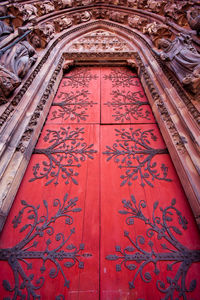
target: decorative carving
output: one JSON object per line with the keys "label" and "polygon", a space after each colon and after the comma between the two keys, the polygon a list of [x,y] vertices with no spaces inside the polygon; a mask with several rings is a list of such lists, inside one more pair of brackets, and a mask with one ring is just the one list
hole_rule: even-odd
{"label": "decorative carving", "polygon": [[134,92],[129,91],[127,92],[118,90],[114,90],[111,95],[112,96],[112,100],[107,102],[104,104],[113,109],[114,113],[112,116],[115,118],[115,121],[119,121],[123,122],[129,120],[130,122],[131,118],[132,118],[136,120],[139,118],[150,120],[149,116],[150,112],[149,110],[145,110],[149,104],[149,102],[141,99],[144,98],[144,94],[142,91]]}
{"label": "decorative carving", "polygon": [[0,42],[10,35],[10,34],[14,32],[14,31],[13,27],[6,24],[2,21],[0,21]]}
{"label": "decorative carving", "polygon": [[89,84],[91,80],[95,80],[99,77],[96,75],[94,75],[91,73],[89,68],[79,68],[81,69],[76,69],[72,72],[70,74],[66,74],[64,78],[66,78],[67,79],[63,81],[63,86],[67,86],[73,88],[80,88],[80,87],[84,88],[88,88]]}
{"label": "decorative carving", "polygon": [[71,17],[65,16],[66,17],[59,18],[55,20],[54,21],[55,28],[56,32],[58,32],[63,31],[63,30],[68,28],[72,26],[73,22],[73,19]]}
{"label": "decorative carving", "polygon": [[36,26],[38,27],[35,27],[31,35],[30,36],[30,41],[35,48],[45,48],[50,41],[50,40],[54,38],[55,33],[55,29],[54,24],[49,22],[50,23],[46,23]]}
{"label": "decorative carving", "polygon": [[161,39],[159,42],[159,47],[164,50],[159,54],[160,57],[166,64],[176,75],[182,84],[188,88],[192,93],[199,93],[200,85],[200,55],[192,45],[191,43],[191,39],[188,35],[180,34],[173,42],[169,40],[165,39]]}
{"label": "decorative carving", "polygon": [[90,51],[95,52],[99,52],[120,51],[128,51],[130,48],[126,42],[125,42],[114,34],[103,30],[97,30],[87,35],[74,41],[74,42],[71,47],[70,45],[69,51],[72,52],[78,52],[76,51],[83,52],[88,52]]}
{"label": "decorative carving", "polygon": [[129,17],[128,18],[128,23],[130,27],[135,28],[139,30],[142,30],[145,25],[147,25],[148,21],[148,19],[142,17],[136,16],[131,16]]}
{"label": "decorative carving", "polygon": [[8,12],[12,14],[16,17],[13,21],[14,26],[18,27],[30,21],[31,21],[38,16],[37,9],[34,5],[30,4],[13,4],[8,6]]}
{"label": "decorative carving", "polygon": [[19,86],[21,82],[20,78],[11,72],[9,71],[5,68],[1,66],[0,67],[0,95],[1,99],[0,104],[2,104],[6,101],[6,97],[8,97],[12,92],[14,90]]}
{"label": "decorative carving", "polygon": [[150,35],[152,41],[157,48],[159,39],[164,38],[170,38],[172,36],[172,32],[169,29],[169,27],[163,24],[160,24],[156,22],[154,22],[146,25],[143,29],[143,33]]}
{"label": "decorative carving", "polygon": [[75,178],[80,174],[74,170],[77,168],[81,167],[81,162],[83,162],[87,159],[93,159],[93,154],[98,151],[92,149],[93,145],[94,144],[88,145],[84,141],[83,135],[84,133],[84,128],[77,128],[73,130],[69,127],[65,128],[61,128],[58,131],[54,130],[47,130],[47,133],[44,138],[44,141],[49,144],[47,148],[40,149],[36,148],[34,152],[36,154],[45,155],[47,160],[42,162],[42,167],[38,162],[33,168],[33,178],[28,181],[32,182],[42,178],[47,180],[45,187],[54,182],[54,185],[57,185],[60,177],[65,180],[65,184],[69,184],[70,181],[77,185],[78,183]]}
{"label": "decorative carving", "polygon": [[[88,257],[92,254],[85,253],[81,253],[85,248],[84,244],[81,243],[78,247],[70,243],[72,237],[75,232],[75,228],[70,227],[67,234],[67,228],[62,229],[63,225],[61,226],[59,234],[53,225],[61,219],[65,219],[65,227],[68,225],[72,225],[74,221],[72,215],[81,211],[81,208],[76,207],[78,199],[77,197],[68,200],[68,194],[66,194],[62,202],[59,198],[54,199],[50,214],[50,204],[45,200],[43,200],[44,210],[44,215],[39,216],[40,205],[36,206],[29,204],[24,200],[21,201],[22,208],[12,221],[13,227],[15,230],[21,223],[24,224],[20,229],[19,234],[25,233],[22,238],[17,244],[10,248],[4,249],[0,249],[0,261],[6,261],[9,265],[13,273],[14,283],[14,287],[11,287],[9,280],[5,279],[3,281],[3,288],[10,293],[14,293],[13,298],[19,297],[24,300],[28,294],[35,299],[41,298],[37,291],[45,285],[45,276],[41,276],[49,267],[48,262],[54,263],[54,267],[49,272],[49,277],[53,279],[60,273],[64,280],[64,286],[69,288],[70,281],[67,278],[64,271],[64,267],[68,269],[67,273],[69,273],[69,269],[77,265],[79,269],[84,269],[84,263],[79,259]],[[31,270],[34,272],[32,262],[37,259],[40,266],[40,275],[32,273],[29,277],[26,271]],[[56,246],[52,247],[53,238],[57,241]],[[26,223],[24,223],[24,218],[27,218]],[[41,242],[39,247],[36,249],[40,241]],[[36,281],[34,277],[38,278]]]}
{"label": "decorative carving", "polygon": [[127,22],[128,16],[127,14],[124,14],[120,12],[112,11],[110,12],[109,13],[109,19],[115,22],[122,23],[123,23]]}
{"label": "decorative carving", "polygon": [[73,16],[75,24],[83,23],[86,22],[90,21],[90,20],[92,16],[92,15],[89,11],[85,11],[82,13],[78,13],[74,15]]}
{"label": "decorative carving", "polygon": [[19,85],[21,81],[20,78],[22,78],[27,74],[31,67],[36,61],[37,59],[37,55],[33,47],[26,41],[23,41],[16,44],[11,48],[6,51],[0,58],[1,68],[1,72],[2,76],[0,86],[1,90],[6,94],[3,95],[7,96]]}
{"label": "decorative carving", "polygon": [[164,180],[170,183],[171,179],[167,178],[168,168],[163,162],[159,168],[154,160],[155,156],[158,155],[167,154],[167,148],[158,149],[151,147],[151,141],[157,141],[157,136],[153,133],[153,129],[145,130],[138,129],[134,131],[132,127],[130,130],[120,129],[122,130],[115,129],[117,138],[115,142],[112,147],[106,146],[107,150],[102,153],[108,156],[107,161],[113,159],[115,163],[117,163],[119,168],[127,170],[124,174],[119,177],[122,179],[121,186],[124,186],[125,184],[132,185],[132,181],[138,180],[139,176],[141,183],[142,188],[147,184],[152,187],[154,186],[153,183],[154,180]]}
{"label": "decorative carving", "polygon": [[129,6],[135,8],[137,8],[138,0],[127,0],[128,7]]}
{"label": "decorative carving", "polygon": [[187,11],[187,19],[189,24],[191,28],[191,29],[196,30],[198,36],[199,34],[200,36],[200,9],[194,8]]}
{"label": "decorative carving", "polygon": [[[147,204],[144,200],[140,200],[138,205],[135,198],[132,194],[131,199],[122,201],[124,210],[120,210],[119,213],[123,215],[128,215],[126,218],[126,224],[132,226],[139,220],[141,222],[147,227],[146,234],[148,241],[148,246],[144,236],[140,235],[133,238],[128,231],[124,231],[125,238],[129,241],[130,245],[123,249],[118,244],[115,248],[117,253],[106,256],[107,260],[121,262],[116,265],[116,271],[118,272],[122,271],[122,266],[131,271],[135,271],[135,275],[132,281],[129,282],[129,288],[131,289],[135,288],[135,282],[137,277],[140,276],[145,283],[150,283],[152,279],[152,275],[148,272],[143,273],[145,265],[154,264],[154,273],[158,276],[161,271],[161,266],[162,262],[168,262],[167,267],[168,272],[172,271],[175,264],[179,266],[170,277],[168,276],[165,283],[158,279],[156,285],[158,290],[165,295],[165,299],[175,299],[175,293],[187,300],[187,293],[194,291],[197,283],[194,278],[187,287],[186,282],[188,271],[193,264],[200,262],[200,250],[196,249],[190,249],[183,244],[178,240],[178,236],[182,235],[182,230],[186,230],[188,226],[188,222],[179,210],[175,207],[176,199],[172,199],[171,204],[164,208],[160,207],[161,216],[155,214],[159,204],[158,200],[154,203],[153,208],[152,219],[146,217],[143,211],[147,206]],[[155,241],[161,241],[160,245],[163,250],[159,251]],[[179,227],[182,227],[181,230],[175,226],[176,218],[177,216],[178,218]]]}
{"label": "decorative carving", "polygon": [[43,1],[45,2],[40,2],[36,3],[36,6],[38,10],[38,15],[40,16],[53,12],[55,9],[55,7],[52,2],[48,1]]}
{"label": "decorative carving", "polygon": [[170,1],[172,2],[167,2],[167,3],[164,8],[164,13],[167,18],[171,19],[176,23],[181,26],[183,26],[187,25],[187,21],[186,12],[190,5],[189,5],[188,1],[176,1],[178,2]]}
{"label": "decorative carving", "polygon": [[54,4],[57,10],[58,9],[63,9],[68,7],[72,7],[74,2],[74,0],[53,0]]}
{"label": "decorative carving", "polygon": [[163,13],[163,9],[166,4],[169,1],[165,0],[148,0],[147,3],[146,7],[144,8],[148,8],[146,9],[152,11],[150,12],[159,13]]}

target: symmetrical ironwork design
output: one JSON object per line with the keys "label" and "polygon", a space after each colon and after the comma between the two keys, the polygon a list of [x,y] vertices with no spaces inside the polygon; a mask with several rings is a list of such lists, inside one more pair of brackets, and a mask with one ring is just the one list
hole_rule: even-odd
{"label": "symmetrical ironwork design", "polygon": [[89,84],[91,81],[92,80],[97,80],[98,78],[99,77],[95,74],[90,73],[90,69],[84,68],[78,68],[80,69],[76,69],[72,72],[64,76],[63,85],[63,87],[68,86],[72,87],[73,88],[77,88],[81,87],[88,88]]}
{"label": "symmetrical ironwork design", "polygon": [[[129,241],[130,245],[123,249],[119,246],[114,247],[117,253],[106,256],[106,260],[119,261],[120,263],[116,265],[116,271],[121,271],[123,266],[129,270],[136,272],[132,281],[129,282],[130,289],[135,288],[135,282],[137,277],[140,276],[143,281],[147,283],[151,282],[153,276],[148,272],[144,272],[144,268],[149,264],[154,264],[155,267],[154,272],[157,276],[161,271],[159,268],[161,262],[169,262],[167,265],[167,271],[172,271],[175,264],[180,264],[175,274],[171,277],[167,277],[165,282],[158,280],[156,284],[157,288],[160,292],[165,294],[165,300],[170,299],[175,299],[174,296],[175,292],[178,292],[179,296],[187,300],[186,293],[191,292],[196,289],[196,281],[194,278],[188,287],[186,285],[186,279],[189,268],[195,263],[200,262],[200,250],[195,250],[189,249],[177,239],[177,235],[182,235],[182,231],[174,225],[175,218],[177,218],[179,223],[183,230],[186,230],[188,222],[179,210],[175,206],[176,200],[172,199],[171,204],[165,208],[160,207],[160,209],[162,216],[156,216],[156,210],[160,202],[156,201],[153,206],[153,211],[151,220],[144,215],[142,210],[146,208],[146,202],[141,199],[137,205],[136,198],[132,195],[130,200],[123,200],[122,202],[124,209],[119,211],[120,214],[127,215],[126,224],[133,225],[136,219],[140,220],[147,227],[146,231],[146,235],[148,239],[148,245],[143,235],[139,235],[133,239],[128,231],[124,231],[124,235]],[[156,238],[158,241],[165,240],[160,246],[164,250],[159,252],[154,244]]]}
{"label": "symmetrical ironwork design", "polygon": [[60,102],[55,102],[51,105],[58,107],[58,109],[53,111],[51,120],[62,118],[62,119],[66,120],[70,119],[71,121],[75,121],[79,122],[82,121],[86,121],[87,116],[89,115],[85,112],[89,109],[87,108],[92,106],[98,104],[93,101],[88,99],[89,94],[88,90],[82,90],[80,91],[60,92],[57,98],[60,99]]}
{"label": "symmetrical ironwork design", "polygon": [[144,131],[140,129],[134,130],[131,127],[129,130],[121,129],[122,130],[115,129],[116,135],[118,138],[112,147],[106,146],[107,150],[102,153],[108,156],[107,161],[110,161],[112,158],[118,165],[118,167],[122,169],[125,168],[126,170],[125,174],[120,176],[121,180],[122,178],[121,186],[124,186],[125,184],[132,185],[132,181],[140,179],[141,183],[141,186],[145,186],[147,184],[153,188],[153,180],[160,180],[171,181],[171,179],[167,178],[168,168],[163,162],[161,167],[158,171],[157,163],[152,159],[157,155],[164,154],[168,153],[166,148],[160,149],[153,148],[151,145],[150,140],[156,141],[157,139],[156,135],[153,133],[153,129],[145,130]]}
{"label": "symmetrical ironwork design", "polygon": [[103,79],[104,78],[106,80],[110,80],[112,83],[112,87],[129,87],[134,86],[139,87],[140,85],[138,77],[136,74],[130,73],[126,71],[118,69],[118,70],[113,69],[109,75],[104,75]]}
{"label": "symmetrical ironwork design", "polygon": [[[53,202],[53,206],[56,210],[55,215],[52,209],[50,209],[46,200],[42,201],[45,208],[45,214],[40,216],[39,213],[40,205],[36,206],[29,204],[24,200],[20,201],[23,207],[15,217],[12,222],[14,228],[16,228],[22,223],[22,219],[27,217],[27,223],[20,228],[20,233],[26,233],[25,237],[22,238],[21,241],[11,248],[3,249],[0,250],[0,261],[7,261],[13,273],[14,280],[15,282],[13,288],[11,283],[7,279],[3,280],[3,286],[6,291],[13,292],[13,300],[18,298],[23,299],[33,297],[33,299],[41,299],[37,292],[45,283],[45,278],[42,274],[46,271],[46,267],[47,262],[51,262],[55,266],[49,270],[49,277],[55,279],[60,274],[62,275],[65,287],[69,288],[70,281],[66,277],[64,270],[64,267],[68,269],[71,268],[77,264],[80,269],[84,269],[84,262],[80,260],[81,258],[91,256],[91,254],[81,254],[82,250],[84,250],[84,244],[80,244],[78,247],[70,243],[70,239],[75,232],[75,228],[70,228],[68,234],[66,228],[62,232],[56,233],[54,224],[63,217],[66,225],[73,225],[73,217],[71,215],[82,210],[76,207],[78,199],[76,197],[68,200],[68,193],[64,197],[63,201],[60,201],[57,197]],[[40,275],[31,271],[32,274],[27,275],[33,268],[33,260],[37,260],[41,261]],[[54,238],[55,240],[54,244],[57,246],[52,246]],[[8,300],[12,298],[4,298]],[[42,240],[40,244],[40,239]]]}
{"label": "symmetrical ironwork design", "polygon": [[112,100],[105,103],[108,107],[112,107],[115,113],[115,114],[111,115],[115,118],[115,121],[130,121],[132,116],[136,121],[139,118],[150,120],[150,111],[145,109],[146,106],[149,105],[148,101],[142,101],[142,98],[144,98],[144,93],[141,91],[134,92],[128,91],[128,92],[117,90],[116,90],[111,93],[112,99]]}
{"label": "symmetrical ironwork design", "polygon": [[44,141],[49,143],[49,147],[42,149],[35,149],[34,152],[36,154],[42,154],[46,156],[47,160],[42,162],[42,166],[38,162],[33,168],[33,175],[35,176],[28,181],[32,182],[36,180],[44,178],[48,181],[44,184],[47,186],[53,182],[56,186],[58,184],[58,180],[60,175],[65,180],[65,184],[67,184],[71,181],[77,185],[78,183],[76,179],[75,179],[79,174],[75,169],[79,168],[84,161],[88,158],[93,160],[93,154],[97,152],[97,151],[93,149],[93,144],[88,145],[84,140],[83,136],[84,132],[84,128],[77,128],[73,130],[69,127],[65,128],[61,127],[60,130],[47,130],[47,133],[44,138]]}

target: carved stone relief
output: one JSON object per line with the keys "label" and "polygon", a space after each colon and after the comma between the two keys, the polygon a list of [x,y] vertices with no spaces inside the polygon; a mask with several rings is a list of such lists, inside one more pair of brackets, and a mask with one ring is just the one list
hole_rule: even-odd
{"label": "carved stone relief", "polygon": [[53,12],[55,9],[55,7],[52,2],[48,1],[43,1],[45,2],[40,2],[36,3],[36,6],[38,10],[38,15],[40,16]]}
{"label": "carved stone relief", "polygon": [[122,39],[121,39],[114,34],[103,30],[97,30],[80,38],[74,41],[74,43],[69,47],[68,51],[73,52],[98,52],[125,51],[130,51],[130,48],[126,42]]}
{"label": "carved stone relief", "polygon": [[158,44],[158,41],[159,39],[164,37],[167,38],[171,38],[172,34],[172,32],[170,31],[168,26],[164,24],[160,24],[156,22],[154,22],[147,24],[143,29],[143,33],[148,34],[150,37],[152,41],[155,45],[157,48]]}
{"label": "carved stone relief", "polygon": [[38,16],[38,12],[36,7],[34,5],[30,4],[15,4],[8,6],[8,12],[12,14],[16,17],[13,21],[14,26],[17,27],[21,26],[26,23],[32,20]]}
{"label": "carved stone relief", "polygon": [[7,50],[0,58],[1,69],[0,71],[1,75],[0,88],[2,92],[5,96],[9,96],[12,91],[20,84],[21,80],[28,72],[31,66],[35,63],[37,59],[37,55],[33,47],[26,41],[22,41]]}
{"label": "carved stone relief", "polygon": [[192,45],[191,42],[191,38],[187,35],[181,34],[177,36],[173,42],[167,39],[161,39],[158,44],[163,51],[158,54],[162,60],[176,75],[181,83],[190,89],[194,94],[199,93],[200,89],[200,55]]}

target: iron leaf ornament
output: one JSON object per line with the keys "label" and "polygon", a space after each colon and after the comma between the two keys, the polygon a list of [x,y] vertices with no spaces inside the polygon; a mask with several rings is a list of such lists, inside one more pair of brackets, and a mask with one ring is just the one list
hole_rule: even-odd
{"label": "iron leaf ornament", "polygon": [[84,128],[77,128],[73,130],[69,126],[66,128],[61,127],[60,130],[47,130],[47,133],[44,138],[44,142],[48,142],[49,146],[47,148],[39,149],[35,149],[34,152],[36,154],[41,154],[45,155],[46,159],[42,163],[42,165],[39,163],[33,166],[33,176],[35,176],[28,181],[32,182],[42,178],[46,179],[45,187],[52,183],[55,185],[58,185],[60,176],[65,182],[65,184],[69,184],[70,181],[77,185],[78,181],[74,178],[80,174],[76,170],[81,167],[81,164],[87,160],[85,159],[93,159],[93,156],[97,151],[93,149],[93,144],[88,145],[84,140],[83,136],[84,132]]}
{"label": "iron leaf ornament", "polygon": [[75,69],[74,71],[64,76],[63,87],[68,87],[66,86],[73,88],[80,88],[78,87],[88,88],[89,84],[92,80],[97,80],[98,78],[99,77],[95,74],[90,73],[90,69],[84,68],[78,68],[80,69]]}
{"label": "iron leaf ornament", "polygon": [[109,75],[104,75],[104,77],[102,77],[106,80],[110,80],[112,82],[112,86],[113,88],[120,87],[132,87],[130,86],[139,87],[140,85],[139,80],[137,75],[132,73],[126,72],[123,70],[117,70],[113,69],[110,73]]}
{"label": "iron leaf ornament", "polygon": [[[193,264],[200,262],[200,250],[186,248],[176,237],[182,235],[182,230],[187,230],[188,223],[186,219],[176,207],[176,200],[172,199],[171,204],[164,208],[160,207],[160,209],[162,216],[156,216],[156,211],[159,205],[158,201],[155,202],[153,206],[153,211],[151,220],[144,215],[143,211],[146,207],[146,202],[142,199],[137,204],[135,197],[131,194],[131,199],[122,201],[123,207],[124,209],[119,211],[119,213],[126,216],[126,224],[132,226],[139,220],[145,224],[146,230],[146,238],[142,235],[139,235],[133,238],[131,233],[125,230],[124,233],[125,238],[128,240],[129,244],[126,248],[122,249],[119,245],[115,247],[115,254],[111,254],[106,257],[107,260],[116,261],[116,271],[122,271],[122,267],[123,267],[135,273],[133,280],[129,282],[129,288],[133,290],[136,286],[135,282],[138,276],[146,283],[150,283],[152,280],[152,274],[147,271],[144,272],[145,267],[150,264],[154,264],[154,272],[156,276],[161,272],[160,265],[163,262],[168,262],[166,271],[170,272],[177,263],[179,266],[175,272],[175,275],[167,276],[165,282],[161,280],[157,280],[156,286],[159,291],[166,295],[162,299],[166,300],[171,299],[179,299],[174,297],[176,292],[183,299],[188,299],[186,294],[195,290],[197,284],[196,279],[193,279],[187,287],[186,282],[188,271]],[[161,247],[164,251],[158,251],[156,245],[154,245],[155,238],[156,239],[161,242]],[[174,224],[174,218],[177,217],[180,228],[176,227]],[[146,240],[147,237],[148,241],[148,244]]]}
{"label": "iron leaf ornament", "polygon": [[129,130],[121,129],[122,130],[115,129],[117,138],[115,143],[111,146],[106,146],[106,151],[103,152],[103,154],[108,156],[107,161],[113,160],[117,164],[120,169],[126,169],[125,173],[119,177],[122,179],[121,186],[124,186],[125,184],[132,185],[132,181],[140,180],[140,183],[143,187],[147,184],[152,187],[154,186],[153,183],[154,180],[162,180],[170,182],[172,180],[167,177],[168,167],[163,163],[160,169],[158,169],[157,163],[152,161],[155,156],[168,153],[166,148],[158,149],[151,147],[150,140],[156,141],[157,139],[156,135],[154,134],[153,129],[145,130],[140,129],[134,130],[131,127]]}
{"label": "iron leaf ornament", "polygon": [[[0,261],[6,261],[9,265],[13,273],[14,281],[14,287],[7,278],[2,283],[6,291],[13,293],[12,299],[27,299],[26,298],[40,299],[38,292],[45,284],[45,280],[44,273],[48,272],[49,278],[56,279],[59,273],[62,275],[65,287],[69,288],[70,281],[67,279],[65,269],[69,274],[69,269],[77,265],[80,269],[84,269],[84,262],[80,259],[82,258],[91,256],[91,254],[81,253],[84,249],[84,244],[80,244],[78,247],[70,243],[71,238],[75,233],[75,229],[70,226],[68,232],[66,227],[62,232],[56,233],[54,227],[55,223],[62,218],[64,219],[65,226],[73,225],[73,214],[81,212],[81,208],[77,207],[78,198],[77,197],[69,199],[68,194],[66,194],[61,202],[57,197],[53,202],[53,207],[55,210],[55,214],[52,209],[50,211],[48,203],[45,199],[43,203],[46,213],[43,215],[39,216],[40,205],[36,206],[29,204],[24,200],[21,201],[22,208],[12,222],[14,230],[15,229],[20,226],[25,214],[27,217],[27,222],[20,229],[20,234],[25,233],[25,236],[13,247],[0,250]],[[41,261],[40,268],[40,274],[34,272],[32,263],[35,259]],[[47,266],[46,265],[47,262],[51,262],[54,266],[50,270],[46,270]],[[53,241],[56,241],[56,246],[51,246]],[[11,299],[10,297],[3,299]]]}
{"label": "iron leaf ornament", "polygon": [[57,98],[61,101],[59,102],[55,102],[51,105],[57,109],[52,112],[52,116],[51,120],[59,119],[75,121],[79,123],[81,121],[86,121],[86,120],[88,116],[87,111],[89,107],[92,107],[97,104],[93,101],[88,99],[89,94],[88,90],[83,90],[83,89],[80,91],[75,91],[77,92],[72,91],[68,92],[60,92]]}
{"label": "iron leaf ornament", "polygon": [[115,121],[119,121],[123,122],[126,121],[130,121],[131,119],[132,118],[136,120],[139,118],[150,120],[150,111],[146,109],[145,111],[145,109],[149,104],[147,100],[143,102],[142,98],[144,98],[144,93],[141,91],[134,92],[128,91],[128,92],[117,90],[112,92],[111,97],[112,95],[112,99],[111,101],[107,101],[104,105],[105,105],[112,108],[115,114],[111,115],[115,118]]}

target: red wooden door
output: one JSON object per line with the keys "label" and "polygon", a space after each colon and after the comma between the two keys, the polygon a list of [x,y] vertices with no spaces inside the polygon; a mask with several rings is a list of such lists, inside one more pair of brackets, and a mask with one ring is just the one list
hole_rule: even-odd
{"label": "red wooden door", "polygon": [[198,231],[192,214],[145,95],[137,76],[127,68],[80,68],[75,69],[63,77],[48,117],[1,236],[1,296],[6,299],[100,299],[105,300],[120,299],[198,299],[200,292],[199,276],[200,246]]}

